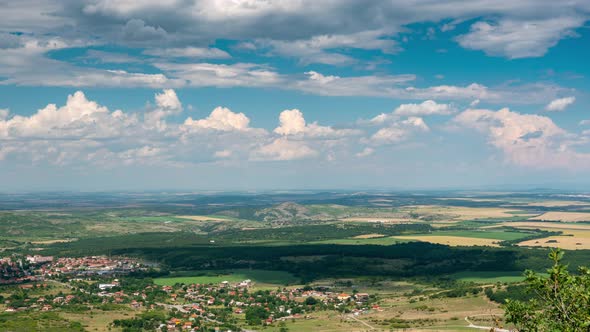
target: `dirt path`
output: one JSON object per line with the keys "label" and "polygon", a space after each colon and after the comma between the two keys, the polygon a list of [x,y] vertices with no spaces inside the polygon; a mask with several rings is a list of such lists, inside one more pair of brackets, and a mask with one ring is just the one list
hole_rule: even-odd
{"label": "dirt path", "polygon": [[477,315],[467,316],[463,319],[469,324],[468,327],[471,328],[483,330],[498,332],[513,332],[507,329],[503,329],[489,326],[482,326],[476,325],[469,320],[469,317],[484,316],[489,316],[489,314],[479,314]]}
{"label": "dirt path", "polygon": [[357,318],[352,314],[351,314],[347,316],[350,318],[351,318],[356,321],[366,326],[371,330],[375,330],[376,328],[364,321]]}

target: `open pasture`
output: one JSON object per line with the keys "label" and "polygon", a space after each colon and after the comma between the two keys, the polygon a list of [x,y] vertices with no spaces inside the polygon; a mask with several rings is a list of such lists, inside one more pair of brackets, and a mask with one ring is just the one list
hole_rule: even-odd
{"label": "open pasture", "polygon": [[520,282],[525,279],[524,275],[522,271],[467,271],[463,272],[455,273],[449,276],[453,279],[466,282],[471,282],[483,284],[487,284],[500,282],[505,283]]}
{"label": "open pasture", "polygon": [[296,283],[298,279],[288,272],[281,271],[259,270],[235,269],[237,270],[223,271],[197,271],[194,275],[186,274],[185,276],[165,277],[154,279],[154,283],[160,285],[173,285],[178,283],[191,284],[200,284],[219,283],[225,281],[232,283],[236,283],[244,280],[249,279],[258,284],[285,285]]}
{"label": "open pasture", "polygon": [[109,323],[116,319],[127,319],[135,316],[139,312],[130,310],[125,307],[126,310],[109,311],[93,310],[91,316],[86,312],[75,313],[69,312],[60,312],[58,315],[70,321],[80,322],[87,331],[117,331],[120,329],[109,327]]}
{"label": "open pasture", "polygon": [[[412,302],[405,298],[399,299],[391,298],[383,299],[380,304],[383,311],[375,311],[363,316],[363,319],[373,323],[394,318],[401,322],[405,321],[411,324],[412,328],[406,328],[407,331],[468,331],[467,324],[463,318],[470,316],[490,315],[502,316],[502,311],[498,305],[489,301],[482,295],[475,296],[467,296],[455,298],[446,298],[428,299],[421,301]],[[382,325],[380,328],[386,331],[386,326]],[[419,321],[424,322],[420,325],[416,326]],[[484,325],[493,325],[491,324],[481,324]]]}

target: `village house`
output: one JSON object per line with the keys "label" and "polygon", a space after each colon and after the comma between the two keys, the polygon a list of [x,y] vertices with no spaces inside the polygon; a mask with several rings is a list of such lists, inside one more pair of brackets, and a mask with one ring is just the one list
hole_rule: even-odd
{"label": "village house", "polygon": [[117,287],[117,285],[113,283],[102,283],[98,285],[99,289],[104,291],[105,290],[109,290],[115,287]]}

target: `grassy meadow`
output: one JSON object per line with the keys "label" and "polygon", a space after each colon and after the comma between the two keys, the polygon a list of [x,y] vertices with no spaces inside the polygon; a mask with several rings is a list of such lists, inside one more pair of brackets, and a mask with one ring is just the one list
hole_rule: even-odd
{"label": "grassy meadow", "polygon": [[237,269],[226,271],[199,271],[199,273],[191,275],[190,271],[181,272],[179,276],[162,277],[154,279],[154,283],[158,285],[191,284],[217,284],[226,281],[233,283],[237,283],[249,279],[255,283],[261,285],[275,285],[280,286],[294,284],[300,280],[288,272],[281,271],[259,270]]}

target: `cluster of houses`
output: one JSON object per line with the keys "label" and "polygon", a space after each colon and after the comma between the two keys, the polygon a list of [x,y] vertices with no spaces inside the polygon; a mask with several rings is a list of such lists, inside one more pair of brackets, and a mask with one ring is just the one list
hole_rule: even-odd
{"label": "cluster of houses", "polygon": [[135,271],[148,269],[147,267],[139,262],[129,258],[112,258],[104,256],[88,256],[75,258],[69,257],[61,257],[55,260],[50,261],[49,264],[42,265],[39,270],[40,274],[48,277],[66,274],[77,275],[102,275],[125,274]]}
{"label": "cluster of houses", "polygon": [[[230,308],[233,314],[242,315],[251,307],[261,307],[269,313],[263,323],[268,324],[278,321],[289,319],[303,319],[308,317],[305,313],[318,309],[338,309],[342,307],[348,307],[350,313],[357,315],[373,310],[381,310],[377,304],[370,305],[370,295],[366,293],[356,293],[351,295],[343,293],[320,290],[307,290],[300,288],[290,289],[286,288],[274,290],[252,292],[249,287],[253,284],[251,280],[245,280],[239,283],[231,284],[226,281],[216,285],[212,284],[198,284],[166,286],[161,287],[168,295],[168,307],[178,310],[179,315],[172,318],[165,324],[167,331],[198,331],[198,327],[195,323],[199,321],[216,322],[216,315],[210,308]],[[317,305],[312,306],[305,300],[312,297]]]}
{"label": "cluster of houses", "polygon": [[33,288],[48,287],[44,280],[66,276],[69,281],[70,294],[49,292],[46,294],[17,301],[6,301],[6,312],[28,310],[49,311],[72,304],[91,305],[112,304],[123,305],[139,311],[152,309],[165,311],[167,315],[166,321],[162,321],[160,326],[161,330],[181,332],[191,331],[195,332],[206,327],[232,326],[227,321],[246,318],[249,312],[263,312],[261,323],[268,324],[287,319],[306,319],[308,313],[317,310],[339,310],[357,315],[372,310],[379,310],[378,305],[372,303],[369,293],[357,293],[349,294],[332,291],[328,288],[285,288],[273,290],[252,290],[253,282],[249,280],[233,283],[226,281],[216,284],[178,284],[171,286],[161,286],[149,283],[129,288],[117,278],[124,278],[126,273],[148,268],[135,260],[127,258],[112,258],[104,256],[94,256],[75,258],[66,257],[58,258],[35,255],[17,258],[7,257],[0,259],[0,272],[10,280],[23,282],[32,281],[18,286],[22,288]]}
{"label": "cluster of houses", "polygon": [[[77,296],[70,294],[68,295],[63,295],[41,296],[37,298],[28,298],[24,300],[21,306],[17,306],[11,305],[10,299],[4,302],[9,306],[3,311],[8,312],[13,312],[29,310],[49,311],[53,309],[58,306],[67,305],[71,303]],[[46,288],[49,286],[46,284],[23,284],[18,287],[22,289],[42,288]]]}
{"label": "cluster of houses", "polygon": [[38,281],[42,279],[34,273],[34,264],[31,263],[32,256],[26,256],[26,257],[14,255],[12,256],[4,257],[0,258],[0,284],[17,284]]}
{"label": "cluster of houses", "polygon": [[0,284],[15,284],[39,281],[46,277],[60,276],[65,274],[76,275],[104,275],[125,274],[140,270],[147,270],[148,267],[135,260],[128,258],[112,258],[104,256],[94,256],[74,258],[68,257],[62,257],[56,259],[52,256],[31,255],[23,256],[14,255],[0,258]]}
{"label": "cluster of houses", "polygon": [[[48,311],[72,304],[92,305],[111,304],[129,305],[133,309],[140,309],[144,307],[152,309],[156,308],[156,304],[147,305],[150,292],[159,291],[164,294],[157,285],[148,286],[145,290],[133,292],[122,290],[118,279],[115,279],[108,283],[93,282],[85,283],[87,281],[79,278],[72,278],[69,285],[71,293],[65,294],[61,292],[57,293],[55,291],[41,292],[45,295],[33,295],[38,293],[33,293],[20,301],[16,301],[20,304],[15,306],[15,301],[7,299],[5,302],[6,307],[5,312],[11,312],[31,310],[38,311]],[[26,290],[46,288],[50,289],[54,286],[43,283],[34,284],[29,282],[28,284],[21,284],[17,287]],[[80,282],[84,282],[85,287],[82,287]]]}

